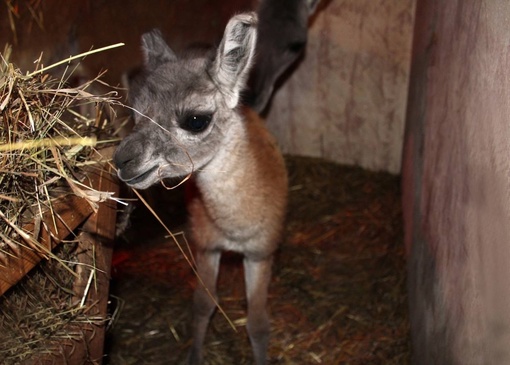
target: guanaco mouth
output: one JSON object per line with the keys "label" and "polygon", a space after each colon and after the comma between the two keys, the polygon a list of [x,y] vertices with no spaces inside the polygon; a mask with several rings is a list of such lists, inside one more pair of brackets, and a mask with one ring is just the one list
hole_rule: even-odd
{"label": "guanaco mouth", "polygon": [[123,180],[129,185],[134,185],[144,180],[156,170],[160,167],[156,166],[158,165],[154,166],[145,172],[133,178],[127,180]]}

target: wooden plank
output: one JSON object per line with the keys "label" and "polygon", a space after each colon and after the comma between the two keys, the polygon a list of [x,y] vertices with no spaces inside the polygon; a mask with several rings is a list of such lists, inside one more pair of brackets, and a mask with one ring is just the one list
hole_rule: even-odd
{"label": "wooden plank", "polygon": [[[53,249],[60,241],[66,237],[84,221],[93,211],[90,205],[82,198],[71,194],[59,198],[52,203],[52,208],[55,213],[55,219],[53,219],[51,211],[46,211],[43,215],[40,234],[37,240],[44,247]],[[21,279],[46,256],[44,251],[38,252],[32,248],[23,246],[19,246],[19,250],[15,257],[7,256],[7,260],[6,265],[0,267],[0,296]],[[34,232],[34,223],[29,223],[22,228],[26,232]]]}
{"label": "wooden plank", "polygon": [[[87,314],[98,319],[92,322],[83,324],[82,331],[84,337],[81,343],[71,346],[73,350],[68,354],[67,363],[72,364],[98,364],[102,363],[107,313],[108,296],[109,290],[111,262],[115,234],[116,214],[117,205],[115,201],[109,200],[100,204],[98,211],[90,216],[85,223],[79,236],[80,247],[78,261],[84,265],[78,265],[77,272],[80,277],[76,280],[74,290],[77,294],[77,299],[81,300],[85,297],[84,304],[87,308]],[[118,193],[118,188],[116,177],[107,164],[103,170],[90,170],[89,175],[93,187],[97,190]],[[103,158],[113,155],[113,148],[101,152]],[[88,284],[92,271],[93,279],[90,285]]]}

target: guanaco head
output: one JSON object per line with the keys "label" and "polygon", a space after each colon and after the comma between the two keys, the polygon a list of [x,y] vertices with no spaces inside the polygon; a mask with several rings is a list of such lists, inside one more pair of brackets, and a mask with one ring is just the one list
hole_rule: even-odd
{"label": "guanaco head", "polygon": [[263,112],[267,105],[273,92],[275,84],[282,75],[303,53],[307,42],[308,24],[309,17],[314,13],[320,0],[261,0],[258,11],[259,22],[258,29],[258,38],[256,48],[256,61],[250,76],[249,86],[250,86],[246,101],[249,106],[259,113]]}
{"label": "guanaco head", "polygon": [[236,109],[254,55],[256,40],[256,15],[252,13],[235,15],[227,25],[221,42],[217,50],[204,55],[190,54],[179,58],[169,47],[158,30],[142,35],[142,49],[145,57],[144,68],[130,83],[130,102],[134,111],[135,129],[121,143],[117,149],[114,158],[120,180],[135,188],[144,189],[165,178],[185,176],[203,167],[214,158],[227,139],[232,137],[229,133],[234,123],[241,123],[241,118]]}

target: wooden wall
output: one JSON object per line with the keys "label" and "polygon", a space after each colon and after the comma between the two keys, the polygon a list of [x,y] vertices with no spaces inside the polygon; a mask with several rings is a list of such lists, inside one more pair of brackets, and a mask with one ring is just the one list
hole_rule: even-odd
{"label": "wooden wall", "polygon": [[417,7],[403,170],[404,207],[406,242],[409,255],[409,282],[414,364],[502,365],[510,363],[510,186],[510,3],[506,0],[418,0]]}
{"label": "wooden wall", "polygon": [[24,70],[33,70],[33,62],[43,52],[43,60],[45,65],[88,50],[121,42],[126,43],[124,47],[87,57],[82,63],[86,73],[91,77],[96,76],[101,70],[109,70],[104,79],[113,85],[118,85],[122,75],[141,64],[140,35],[154,28],[160,29],[171,46],[178,51],[192,44],[213,44],[221,39],[226,23],[232,14],[252,9],[254,0],[236,0],[222,1],[220,7],[217,1],[203,0],[148,0],[144,1],[132,0],[87,0],[81,1],[53,0],[36,2],[15,1],[17,12],[9,11],[6,2],[0,2],[0,50],[6,42],[13,46],[13,60],[16,65]]}
{"label": "wooden wall", "polygon": [[375,1],[371,0],[323,0],[311,25],[306,55],[295,71],[276,93],[268,117],[269,126],[280,142],[285,153],[322,157],[342,163],[359,165],[368,169],[389,171],[395,173],[400,172],[403,135],[413,27],[414,0]]}

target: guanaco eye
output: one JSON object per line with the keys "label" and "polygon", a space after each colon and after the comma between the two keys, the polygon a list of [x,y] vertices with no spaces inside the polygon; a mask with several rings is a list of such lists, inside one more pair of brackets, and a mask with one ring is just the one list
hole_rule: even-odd
{"label": "guanaco eye", "polygon": [[194,133],[198,133],[204,131],[209,125],[212,119],[212,114],[204,114],[202,115],[192,115],[186,116],[184,120],[181,124],[181,128]]}

